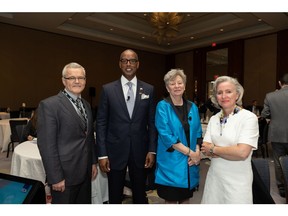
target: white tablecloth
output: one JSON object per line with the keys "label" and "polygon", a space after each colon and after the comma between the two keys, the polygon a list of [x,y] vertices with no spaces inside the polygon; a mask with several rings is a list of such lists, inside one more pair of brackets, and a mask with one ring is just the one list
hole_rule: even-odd
{"label": "white tablecloth", "polygon": [[0,149],[2,149],[1,152],[7,151],[9,142],[10,142],[10,138],[11,132],[9,120],[27,120],[27,118],[14,118],[10,119],[4,119],[0,120]]}
{"label": "white tablecloth", "polygon": [[4,112],[0,112],[0,119],[9,119],[10,117],[10,113]]}
{"label": "white tablecloth", "polygon": [[[20,144],[15,147],[12,157],[11,167],[10,174],[18,176],[37,180],[42,181],[45,185],[46,176],[41,157],[39,152],[36,139],[35,141],[27,141]],[[93,204],[101,204],[109,200],[108,195],[108,179],[106,174],[101,172],[98,166],[98,174],[95,180],[91,182],[92,190],[92,195],[91,199]]]}
{"label": "white tablecloth", "polygon": [[97,166],[98,170],[98,174],[95,180],[93,181],[92,182],[92,204],[103,204],[103,202],[105,202],[109,201],[108,186],[108,179],[107,174],[102,172],[99,167],[100,166]]}
{"label": "white tablecloth", "polygon": [[45,183],[46,176],[45,172],[40,154],[37,146],[37,142],[36,140],[34,141],[27,141],[20,144],[15,147],[14,152],[12,156],[11,167],[10,174],[18,176],[37,180],[42,181],[44,185]]}

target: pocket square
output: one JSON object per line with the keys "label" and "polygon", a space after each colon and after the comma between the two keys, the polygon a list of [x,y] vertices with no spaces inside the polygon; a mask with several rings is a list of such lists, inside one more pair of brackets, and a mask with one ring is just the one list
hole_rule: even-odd
{"label": "pocket square", "polygon": [[141,94],[141,100],[145,99],[149,99],[149,95],[143,94]]}

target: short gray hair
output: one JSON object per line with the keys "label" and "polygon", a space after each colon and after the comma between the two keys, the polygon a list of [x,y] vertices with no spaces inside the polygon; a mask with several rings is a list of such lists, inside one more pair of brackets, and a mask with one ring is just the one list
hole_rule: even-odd
{"label": "short gray hair", "polygon": [[237,79],[232,77],[226,76],[221,76],[216,79],[214,84],[213,87],[213,92],[211,98],[211,100],[215,107],[222,109],[221,108],[217,101],[217,89],[219,85],[220,84],[224,82],[230,82],[230,83],[235,85],[236,91],[239,95],[239,96],[236,102],[237,105],[242,106],[242,98],[244,94],[244,89],[240,83],[239,83]]}
{"label": "short gray hair", "polygon": [[164,78],[164,82],[166,86],[168,86],[170,81],[175,79],[177,75],[178,76],[179,75],[183,80],[183,81],[186,86],[186,75],[185,75],[183,70],[181,69],[171,69],[170,71],[165,74]]}
{"label": "short gray hair", "polygon": [[86,74],[84,67],[79,64],[75,62],[72,62],[64,66],[63,70],[62,71],[62,77],[64,77],[66,75],[67,69],[72,68],[79,68],[83,70],[85,76]]}

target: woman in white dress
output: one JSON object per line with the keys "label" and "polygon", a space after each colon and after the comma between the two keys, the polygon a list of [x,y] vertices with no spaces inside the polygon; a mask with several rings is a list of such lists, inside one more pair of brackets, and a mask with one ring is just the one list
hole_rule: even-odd
{"label": "woman in white dress", "polygon": [[248,110],[242,109],[242,100],[244,89],[235,78],[227,76],[221,76],[216,79],[213,89],[212,101],[216,107],[221,108],[220,112],[210,118],[201,149],[202,153],[211,158],[211,164],[208,171],[204,188],[204,191],[201,203],[206,204],[253,204],[252,188],[253,174],[251,164],[251,158],[253,149],[257,149],[257,145],[259,132],[258,127],[258,120],[256,115]]}

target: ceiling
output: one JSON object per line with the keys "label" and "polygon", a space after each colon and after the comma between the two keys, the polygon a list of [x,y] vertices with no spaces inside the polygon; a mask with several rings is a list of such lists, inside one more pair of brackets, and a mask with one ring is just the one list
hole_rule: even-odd
{"label": "ceiling", "polygon": [[194,13],[183,13],[184,17],[178,28],[179,31],[176,37],[168,41],[163,40],[160,45],[152,34],[154,29],[147,19],[151,13],[100,13],[0,13],[0,22],[63,35],[116,45],[163,54],[177,53],[201,47],[209,46],[214,42],[218,44],[228,42],[234,40],[248,38],[277,32],[284,29],[288,29],[288,13]]}

